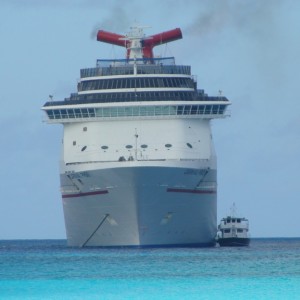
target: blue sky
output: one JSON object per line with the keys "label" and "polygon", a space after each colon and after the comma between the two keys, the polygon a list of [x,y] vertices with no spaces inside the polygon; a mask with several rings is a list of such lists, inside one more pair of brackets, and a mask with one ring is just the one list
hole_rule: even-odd
{"label": "blue sky", "polygon": [[1,87],[0,91],[1,159],[0,239],[65,238],[64,222],[59,187],[58,165],[62,135],[62,127],[58,125],[49,125],[43,122],[43,114],[40,109],[52,93],[55,100],[60,100],[75,91],[80,68],[93,67],[97,58],[124,57],[124,49],[97,42],[95,36],[98,28],[124,35],[135,21],[148,26],[147,34],[153,34],[179,27],[183,30],[183,39],[154,49],[156,55],[175,55],[177,64],[191,64],[193,74],[197,75],[198,87],[205,89],[208,94],[217,96],[219,89],[232,102],[230,118],[212,121],[213,135],[218,158],[218,219],[228,213],[234,201],[239,212],[249,218],[252,237],[287,237],[300,236],[299,214],[300,208],[300,182],[299,178],[300,160],[300,101],[298,92],[300,67],[300,2],[291,0],[271,0],[267,1],[251,0],[176,0],[123,1],[69,0],[2,0],[0,6],[0,71]]}

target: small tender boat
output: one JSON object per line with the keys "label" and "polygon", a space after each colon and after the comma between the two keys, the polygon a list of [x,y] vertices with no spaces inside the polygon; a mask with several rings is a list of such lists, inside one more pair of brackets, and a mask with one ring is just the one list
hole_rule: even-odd
{"label": "small tender boat", "polygon": [[231,211],[231,215],[226,217],[222,219],[218,227],[218,231],[216,239],[217,243],[222,247],[224,246],[231,247],[248,246],[250,243],[249,226],[249,222],[247,218],[241,217],[235,217],[235,207],[234,205]]}

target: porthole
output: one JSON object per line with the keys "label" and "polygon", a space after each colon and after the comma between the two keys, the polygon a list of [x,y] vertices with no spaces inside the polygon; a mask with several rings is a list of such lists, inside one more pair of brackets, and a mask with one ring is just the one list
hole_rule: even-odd
{"label": "porthole", "polygon": [[103,146],[100,148],[104,150],[108,149],[108,146]]}
{"label": "porthole", "polygon": [[142,148],[144,149],[148,147],[148,145],[144,144],[142,144],[141,147]]}
{"label": "porthole", "polygon": [[84,146],[81,150],[82,152],[86,150],[87,146]]}
{"label": "porthole", "polygon": [[127,150],[128,149],[132,149],[134,147],[131,145],[126,145]]}
{"label": "porthole", "polygon": [[77,145],[76,144],[76,141],[73,141],[73,146]]}
{"label": "porthole", "polygon": [[87,131],[87,127],[83,127],[83,131]]}
{"label": "porthole", "polygon": [[190,143],[186,143],[186,144],[189,148],[193,148],[193,147]]}
{"label": "porthole", "polygon": [[166,149],[167,148],[171,148],[173,146],[170,144],[165,144]]}

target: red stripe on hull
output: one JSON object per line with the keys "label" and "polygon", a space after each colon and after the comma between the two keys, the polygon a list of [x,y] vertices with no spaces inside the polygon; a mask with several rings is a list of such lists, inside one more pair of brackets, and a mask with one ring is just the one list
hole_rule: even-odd
{"label": "red stripe on hull", "polygon": [[62,198],[70,198],[79,197],[90,196],[94,195],[107,194],[108,192],[107,190],[104,190],[100,191],[96,191],[83,193],[73,194],[68,194],[62,195]]}
{"label": "red stripe on hull", "polygon": [[214,194],[217,192],[214,190],[203,190],[187,189],[172,188],[168,188],[167,191],[168,192],[185,193],[202,194]]}

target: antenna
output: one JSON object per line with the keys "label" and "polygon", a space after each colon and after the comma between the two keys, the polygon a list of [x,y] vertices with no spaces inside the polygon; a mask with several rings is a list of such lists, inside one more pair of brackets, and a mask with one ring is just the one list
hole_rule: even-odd
{"label": "antenna", "polygon": [[231,217],[236,217],[236,206],[234,202],[231,208]]}

